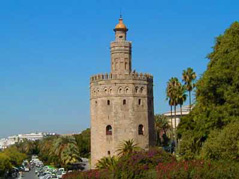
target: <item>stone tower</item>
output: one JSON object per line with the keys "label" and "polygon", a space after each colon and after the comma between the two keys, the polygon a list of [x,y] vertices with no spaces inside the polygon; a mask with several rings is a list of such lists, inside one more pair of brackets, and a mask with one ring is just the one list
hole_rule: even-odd
{"label": "stone tower", "polygon": [[91,128],[91,165],[93,169],[98,160],[105,156],[113,155],[117,155],[117,150],[120,144],[125,140],[134,139],[138,146],[144,149],[148,149],[150,145],[154,145],[154,114],[153,91],[153,76],[136,72],[131,70],[131,49],[132,43],[126,39],[127,32],[128,30],[124,24],[122,18],[120,18],[118,23],[115,28],[115,41],[111,42],[110,49],[111,47],[111,73],[107,74],[100,74],[92,76],[90,80],[90,94]]}

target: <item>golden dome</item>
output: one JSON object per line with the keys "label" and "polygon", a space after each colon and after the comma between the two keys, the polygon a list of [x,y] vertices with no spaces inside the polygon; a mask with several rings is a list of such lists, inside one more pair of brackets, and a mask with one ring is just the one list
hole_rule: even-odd
{"label": "golden dome", "polygon": [[123,19],[121,18],[120,17],[119,22],[115,27],[114,31],[120,30],[127,31],[128,30],[124,23],[123,24]]}

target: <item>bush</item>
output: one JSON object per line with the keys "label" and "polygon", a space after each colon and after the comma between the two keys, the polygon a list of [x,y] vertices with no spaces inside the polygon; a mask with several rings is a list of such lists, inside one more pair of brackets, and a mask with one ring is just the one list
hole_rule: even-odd
{"label": "bush", "polygon": [[117,169],[114,173],[114,178],[130,178],[132,179],[137,178],[147,178],[147,174],[149,170],[154,169],[158,164],[159,163],[170,162],[175,161],[175,159],[171,154],[167,153],[161,149],[155,148],[151,148],[150,150],[146,151],[133,152],[132,154],[123,156],[120,158],[117,164]]}
{"label": "bush", "polygon": [[199,160],[195,160],[193,161],[184,161],[176,162],[176,161],[169,163],[159,163],[159,164],[156,169],[157,171],[157,178],[160,179],[172,178],[177,179],[199,179],[204,178],[217,179],[238,178],[239,174],[239,170],[238,169],[239,165],[238,163],[234,163],[222,161],[218,162],[212,162]]}
{"label": "bush", "polygon": [[107,170],[88,170],[90,171],[78,172],[74,172],[66,174],[63,177],[63,179],[111,179],[112,177],[112,173]]}
{"label": "bush", "polygon": [[[158,164],[159,163],[170,162],[175,161],[175,159],[171,154],[167,153],[162,149],[156,148],[151,148],[151,149],[147,151],[141,150],[143,151],[136,151],[130,154],[126,155],[124,155],[118,159],[118,161],[114,160],[114,162],[106,162],[108,169],[92,170],[85,172],[76,172],[68,174],[64,176],[64,179],[112,179],[117,178],[128,179],[132,179],[141,178],[139,179],[147,178],[147,179],[151,178],[155,178],[155,168]],[[113,167],[108,165],[109,164],[113,164]]]}

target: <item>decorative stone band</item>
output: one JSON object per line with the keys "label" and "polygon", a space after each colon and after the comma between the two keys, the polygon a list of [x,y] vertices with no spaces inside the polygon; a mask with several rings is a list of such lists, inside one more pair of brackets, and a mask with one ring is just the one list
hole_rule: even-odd
{"label": "decorative stone band", "polygon": [[130,80],[141,80],[153,82],[153,76],[149,74],[145,73],[146,74],[140,73],[140,74],[136,72],[137,73],[123,74],[110,74],[112,73],[108,74],[107,73],[105,74],[101,74],[95,75],[90,78],[90,82],[95,82],[105,80],[116,80],[120,79],[119,80],[123,79]]}
{"label": "decorative stone band", "polygon": [[114,46],[128,46],[129,47],[130,46],[131,48],[132,42],[130,41],[120,41],[122,42],[116,41],[111,41],[111,43],[110,44]]}

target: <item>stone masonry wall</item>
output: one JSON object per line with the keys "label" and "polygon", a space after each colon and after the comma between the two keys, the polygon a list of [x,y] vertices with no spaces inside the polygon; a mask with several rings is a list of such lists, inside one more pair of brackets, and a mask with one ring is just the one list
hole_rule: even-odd
{"label": "stone masonry wall", "polygon": [[[105,156],[112,155],[117,155],[116,151],[121,143],[125,140],[133,139],[141,148],[147,149],[150,145],[154,145],[154,118],[153,89],[153,78],[149,75],[139,75],[133,74],[125,76],[115,76],[106,74],[108,75],[98,75],[91,77],[90,89],[91,93],[90,99],[91,111],[91,165],[93,169],[98,160]],[[106,128],[109,124],[112,128],[112,135],[106,135]],[[143,135],[138,135],[138,129],[139,125],[143,125]]]}

